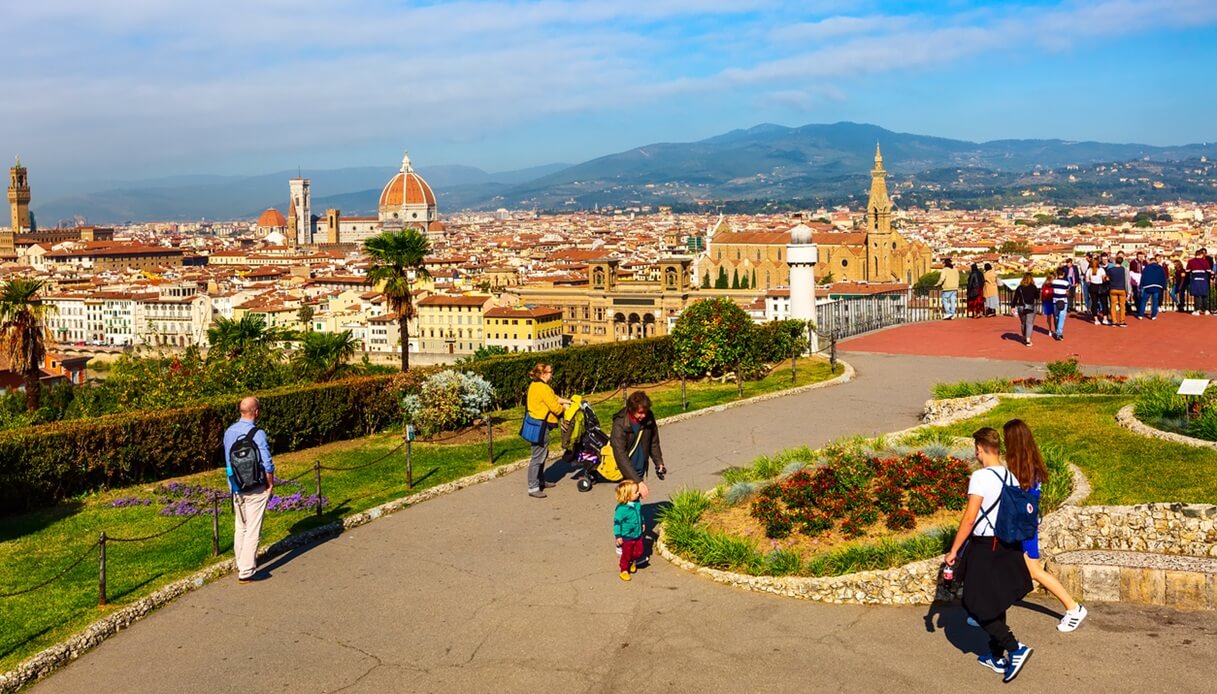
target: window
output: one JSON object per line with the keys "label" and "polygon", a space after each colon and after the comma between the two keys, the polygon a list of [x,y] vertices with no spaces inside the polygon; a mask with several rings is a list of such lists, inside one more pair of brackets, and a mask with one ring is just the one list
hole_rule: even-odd
{"label": "window", "polygon": [[848,267],[848,260],[843,258],[840,262],[842,267]]}

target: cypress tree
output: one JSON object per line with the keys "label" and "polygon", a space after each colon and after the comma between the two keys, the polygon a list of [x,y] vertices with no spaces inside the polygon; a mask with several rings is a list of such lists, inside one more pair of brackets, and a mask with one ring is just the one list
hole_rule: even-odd
{"label": "cypress tree", "polygon": [[707,289],[711,287],[711,282],[709,270],[706,271],[703,277],[702,284],[702,288]]}
{"label": "cypress tree", "polygon": [[735,290],[740,289],[738,269],[733,269],[731,285],[731,289]]}
{"label": "cypress tree", "polygon": [[740,289],[750,289],[749,281],[749,277],[746,270],[741,280],[741,284]]}
{"label": "cypress tree", "polygon": [[715,284],[715,289],[726,289],[729,287],[727,275],[724,267],[720,266],[719,275]]}

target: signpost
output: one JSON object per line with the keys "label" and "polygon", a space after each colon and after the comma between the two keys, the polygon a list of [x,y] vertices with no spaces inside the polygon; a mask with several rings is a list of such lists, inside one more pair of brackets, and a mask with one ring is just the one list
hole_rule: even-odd
{"label": "signpost", "polygon": [[1189,420],[1197,418],[1200,413],[1200,402],[1199,397],[1203,395],[1210,383],[1210,379],[1183,379],[1179,388],[1176,394],[1188,397],[1187,417]]}
{"label": "signpost", "polygon": [[412,470],[412,443],[415,438],[415,427],[411,424],[407,424],[405,433],[406,455],[406,467],[407,485],[409,489],[413,489]]}

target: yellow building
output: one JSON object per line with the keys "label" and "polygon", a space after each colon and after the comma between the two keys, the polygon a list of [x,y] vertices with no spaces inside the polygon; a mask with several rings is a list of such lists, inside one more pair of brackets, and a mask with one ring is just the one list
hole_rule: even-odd
{"label": "yellow building", "polygon": [[426,297],[417,302],[417,330],[419,351],[425,353],[457,355],[471,355],[485,344],[484,329],[484,311],[493,298],[488,295],[471,294],[462,296],[434,295]]}
{"label": "yellow building", "polygon": [[[849,232],[836,232],[831,225],[810,223],[819,252],[819,261],[815,269],[817,280],[825,280],[830,274],[834,281],[911,284],[930,270],[932,250],[920,241],[910,242],[892,228],[892,203],[886,189],[886,172],[883,168],[881,153],[877,145],[868,204],[862,228]],[[763,290],[789,286],[789,269],[785,257],[786,246],[790,241],[789,230],[733,232],[725,222],[720,222],[711,232],[706,253],[698,259],[697,280],[704,287],[729,289],[746,288]]]}
{"label": "yellow building", "polygon": [[485,341],[487,346],[502,346],[509,352],[537,352],[562,348],[563,337],[562,328],[562,309],[553,307],[510,308],[502,307],[494,307],[486,311],[484,316],[485,332]]}
{"label": "yellow building", "polygon": [[690,284],[691,258],[671,258],[658,261],[655,273],[645,273],[646,281],[621,276],[616,258],[588,261],[586,278],[547,285],[524,285],[509,291],[519,297],[520,303],[555,307],[561,310],[563,331],[573,345],[596,344],[628,339],[642,338],[669,334],[669,325],[690,301],[698,298]]}

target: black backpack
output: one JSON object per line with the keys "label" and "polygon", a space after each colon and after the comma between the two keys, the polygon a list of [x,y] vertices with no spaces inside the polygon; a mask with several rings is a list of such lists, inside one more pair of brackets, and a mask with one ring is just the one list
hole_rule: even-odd
{"label": "black backpack", "polygon": [[260,429],[254,425],[245,435],[238,437],[229,450],[229,457],[228,475],[238,492],[246,492],[264,486],[266,482],[266,476],[259,448],[254,441],[254,436]]}

